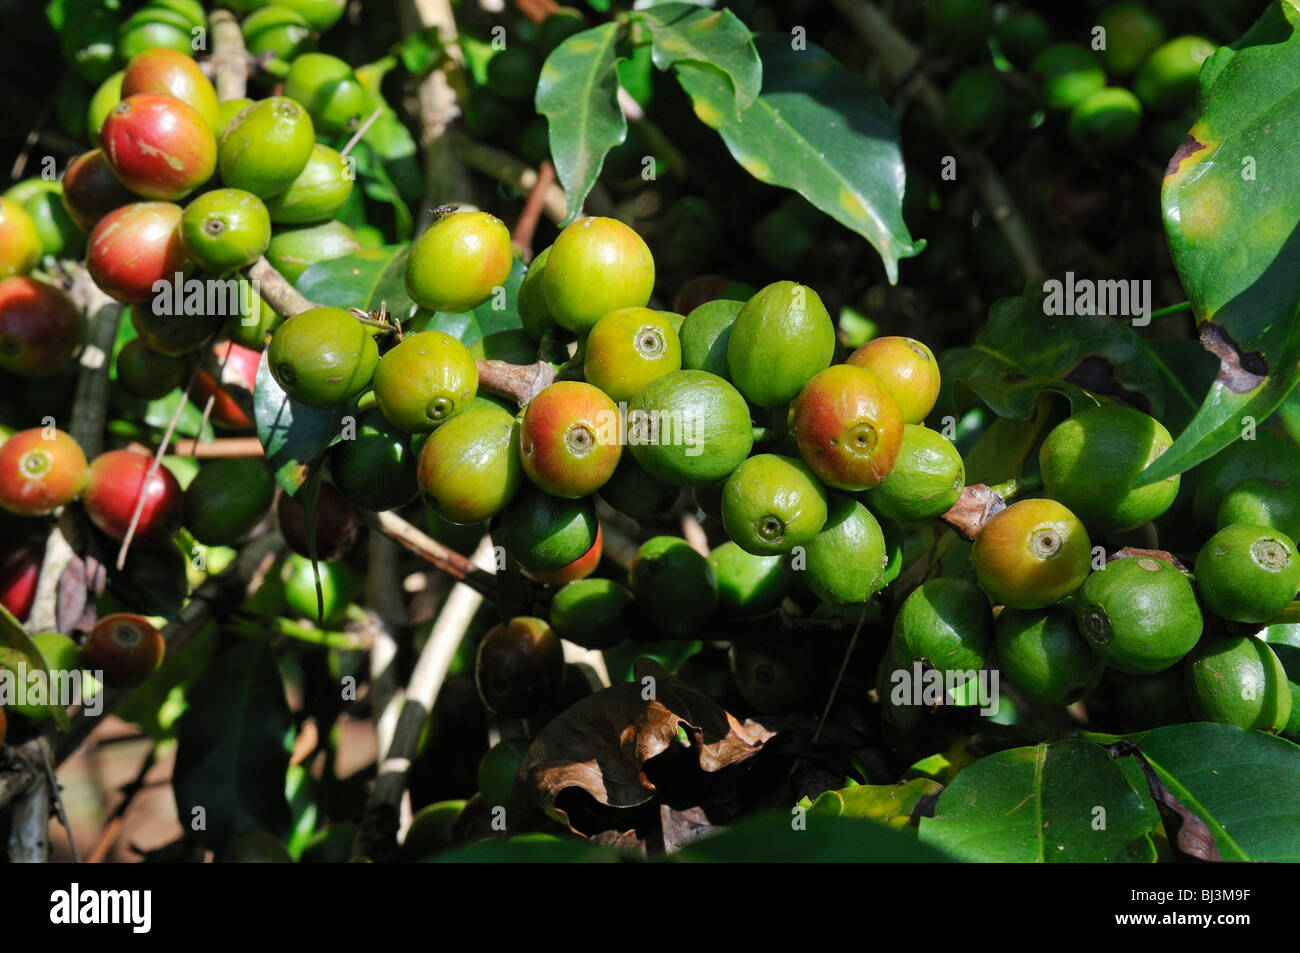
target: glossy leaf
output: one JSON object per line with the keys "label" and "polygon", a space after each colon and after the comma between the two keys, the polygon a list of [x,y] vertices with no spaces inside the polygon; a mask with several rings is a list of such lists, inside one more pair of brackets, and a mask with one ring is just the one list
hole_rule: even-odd
{"label": "glossy leaf", "polygon": [[548,56],[541,70],[535,101],[537,112],[547,117],[551,153],[559,180],[568,198],[568,222],[577,217],[586,198],[597,178],[609,149],[624,141],[628,125],[617,101],[617,45],[621,25],[611,22],[570,36]]}
{"label": "glossy leaf", "polygon": [[1144,804],[1105,749],[1090,741],[1071,740],[1003,751],[984,758],[957,774],[939,798],[934,817],[920,820],[920,840],[965,860],[984,862],[1151,862],[1156,852],[1148,834],[1159,824],[1159,814]]}
{"label": "glossy leaf", "polygon": [[263,447],[267,461],[281,487],[288,493],[296,493],[307,479],[312,460],[342,437],[342,417],[355,412],[356,399],[331,408],[312,408],[298,402],[288,396],[270,374],[264,351],[259,364],[254,390],[254,415],[258,437]]}
{"label": "glossy leaf", "polygon": [[[1206,824],[1217,845],[1222,859],[1285,862],[1300,861],[1300,746],[1265,733],[1218,724],[1194,723],[1168,726],[1129,736],[1152,766],[1164,787]],[[1155,811],[1147,783],[1136,761],[1129,756],[1118,761],[1133,787],[1140,793],[1149,811]]]}
{"label": "glossy leaf", "polygon": [[898,260],[918,254],[925,243],[914,242],[902,218],[904,168],[895,118],[875,89],[812,43],[804,50],[792,50],[787,35],[757,36],[755,44],[762,59],[762,94],[736,117],[732,89],[717,71],[687,62],[677,63],[677,76],[702,121],[717,130],[740,165],[758,180],[795,190],[827,214],[867,239],[881,255],[890,282],[897,281]]}
{"label": "glossy leaf", "polygon": [[[793,814],[759,816],[741,821],[722,833],[701,838],[678,850],[671,859],[678,862],[709,862],[742,863],[775,861],[801,863],[875,862],[910,863],[946,862],[953,859],[941,850],[918,841],[915,837],[880,824],[848,817],[820,816],[810,812],[801,821]],[[804,829],[795,828],[801,822]]]}
{"label": "glossy leaf", "polygon": [[730,10],[710,10],[691,3],[678,2],[661,4],[642,12],[638,19],[649,31],[653,40],[651,49],[654,65],[665,71],[679,63],[690,63],[716,72],[731,87],[734,97],[733,114],[749,107],[758,96],[762,85],[762,65],[749,30]]}
{"label": "glossy leaf", "polygon": [[1162,191],[1165,228],[1173,259],[1200,325],[1202,343],[1220,360],[1220,369],[1197,413],[1171,446],[1141,477],[1148,484],[1186,470],[1217,453],[1240,436],[1244,416],[1262,420],[1274,411],[1300,378],[1300,324],[1294,320],[1300,301],[1300,190],[1293,160],[1300,147],[1300,135],[1291,119],[1300,103],[1300,11],[1291,3],[1275,2],[1251,30],[1207,61],[1200,80],[1200,116],[1167,169]]}
{"label": "glossy leaf", "polygon": [[292,721],[276,661],[267,641],[239,640],[221,650],[206,671],[189,689],[190,706],[180,721],[173,784],[179,816],[186,825],[201,807],[206,828],[193,831],[197,841],[214,850],[221,850],[232,837],[246,830],[262,829],[283,840],[289,834],[290,818],[284,792],[291,747]]}
{"label": "glossy leaf", "polygon": [[1041,292],[1032,288],[1020,297],[1003,299],[993,304],[988,324],[972,348],[946,349],[939,358],[945,388],[959,384],[971,391],[999,416],[1020,419],[1030,418],[1040,395],[1045,391],[1063,394],[1075,410],[1094,404],[1092,394],[1120,399],[1158,418],[1164,411],[1164,390],[1159,369],[1130,325],[1102,317],[1044,315]]}
{"label": "glossy leaf", "polygon": [[366,250],[340,258],[319,262],[309,267],[298,280],[296,286],[311,302],[321,305],[377,311],[380,302],[386,302],[391,314],[404,320],[413,313],[415,306],[405,289],[405,271],[408,248],[390,247]]}

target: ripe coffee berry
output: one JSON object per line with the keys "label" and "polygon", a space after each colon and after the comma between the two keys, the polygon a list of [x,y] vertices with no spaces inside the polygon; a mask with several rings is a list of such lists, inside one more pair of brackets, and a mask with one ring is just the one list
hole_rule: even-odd
{"label": "ripe coffee berry", "polygon": [[104,151],[113,170],[124,185],[133,192],[148,199],[172,201],[182,198],[207,181],[216,169],[216,143],[210,122],[191,106],[171,96],[146,93],[132,96],[122,101],[109,112],[100,135]]}
{"label": "ripe coffee berry", "polygon": [[892,471],[897,460],[903,437],[903,423],[896,403],[874,374],[848,364],[830,367],[813,376],[802,389],[794,406],[792,426],[802,457],[822,481],[835,488],[851,491],[870,490],[881,485]]}
{"label": "ripe coffee berry", "polygon": [[81,660],[84,667],[92,672],[102,672],[105,683],[114,687],[127,688],[141,684],[161,666],[165,653],[165,642],[159,630],[141,616],[123,613],[106,616],[97,622],[81,649]]}
{"label": "ripe coffee berry", "polygon": [[524,413],[520,431],[520,450],[524,470],[535,484],[551,495],[578,499],[596,491],[610,478],[618,464],[622,450],[618,440],[618,408],[606,394],[587,383],[562,381],[550,385],[530,401]]}
{"label": "ripe coffee berry", "polygon": [[64,431],[35,428],[15,433],[0,448],[0,505],[12,512],[29,516],[46,514],[76,498],[86,485],[88,473],[86,459],[80,445]]}
{"label": "ripe coffee berry", "polygon": [[133,538],[138,542],[147,545],[167,545],[181,522],[182,491],[175,478],[165,466],[153,467],[153,457],[127,449],[102,453],[90,465],[82,502],[92,523],[111,538],[122,542],[130,525],[140,497],[145,499]]}
{"label": "ripe coffee berry", "polygon": [[164,202],[141,202],[122,207],[104,216],[95,227],[89,241],[87,265],[96,284],[111,297],[126,303],[144,303],[152,298],[156,282],[174,280],[176,274],[188,271],[190,262],[180,237],[179,226],[183,211],[179,206]]}
{"label": "ripe coffee berry", "polygon": [[81,343],[84,325],[80,311],[66,293],[52,285],[26,277],[16,276],[0,280],[0,368],[23,377],[45,377],[63,368]]}

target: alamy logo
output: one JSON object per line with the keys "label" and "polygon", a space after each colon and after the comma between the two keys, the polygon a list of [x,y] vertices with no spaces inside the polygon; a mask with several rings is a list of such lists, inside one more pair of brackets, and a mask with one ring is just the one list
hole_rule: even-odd
{"label": "alamy logo", "polygon": [[1044,283],[1045,299],[1043,303],[1044,314],[1048,316],[1095,316],[1128,317],[1134,327],[1144,327],[1150,323],[1152,292],[1152,280],[1106,280],[1076,279],[1074,271],[1066,272],[1064,281],[1052,278]]}
{"label": "alamy logo", "polygon": [[259,323],[261,314],[259,299],[260,291],[255,281],[232,278],[202,280],[194,278],[186,279],[183,273],[177,271],[171,280],[159,279],[153,285],[154,298],[151,305],[154,314],[160,316],[241,316],[241,323],[250,326]]}
{"label": "alamy logo", "polygon": [[678,411],[629,409],[626,402],[619,402],[617,413],[602,412],[597,415],[596,442],[601,445],[640,446],[684,446],[686,457],[696,457],[704,451],[698,432],[698,422],[695,416]]}
{"label": "alamy logo", "polygon": [[53,705],[64,708],[75,705],[83,706],[82,710],[88,716],[98,716],[103,712],[104,693],[98,690],[97,680],[102,682],[102,673],[87,674],[77,669],[66,670],[62,669],[50,672],[39,668],[28,668],[26,662],[19,661],[14,669],[0,668],[0,706],[31,706],[42,707]]}
{"label": "alamy logo", "polygon": [[58,925],[106,925],[121,924],[130,925],[134,934],[150,933],[152,897],[151,890],[81,890],[80,885],[74,881],[68,890],[56,890],[51,895],[50,923]]}
{"label": "alamy logo", "polygon": [[1000,674],[997,670],[941,670],[925,666],[919,661],[914,661],[911,669],[896,669],[890,675],[890,703],[896,707],[978,706],[980,713],[986,717],[996,714],[998,709]]}

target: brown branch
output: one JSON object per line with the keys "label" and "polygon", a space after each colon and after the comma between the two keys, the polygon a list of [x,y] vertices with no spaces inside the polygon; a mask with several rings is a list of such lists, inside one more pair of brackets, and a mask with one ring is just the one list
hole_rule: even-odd
{"label": "brown branch", "polygon": [[519,219],[512,233],[512,241],[521,248],[522,255],[526,263],[531,260],[534,235],[545,203],[547,190],[553,186],[556,178],[554,166],[550,160],[545,160],[539,168],[537,179],[529,195]]}
{"label": "brown branch", "polygon": [[430,29],[436,30],[442,45],[441,64],[421,79],[416,92],[418,108],[418,142],[423,152],[425,180],[424,198],[416,225],[417,234],[430,224],[433,208],[456,200],[472,204],[473,184],[464,167],[453,153],[447,133],[461,112],[456,91],[467,86],[462,75],[463,55],[458,42],[458,32],[451,0],[403,0],[398,7],[404,35],[416,35]]}
{"label": "brown branch", "polygon": [[[106,422],[111,357],[124,306],[105,295],[94,283],[87,269],[81,264],[68,264],[62,273],[60,282],[87,318],[88,337],[80,357],[80,368],[67,432],[78,442],[89,461],[101,453]],[[71,519],[63,518],[50,533],[34,602],[26,627],[29,632],[57,630],[57,586],[72,556],[76,537],[75,525]]]}
{"label": "brown branch", "polygon": [[517,365],[497,360],[479,361],[475,362],[478,370],[480,387],[511,398],[522,408],[538,393],[555,381],[557,373],[555,366],[543,361],[528,365]]}
{"label": "brown branch", "polygon": [[316,306],[304,296],[263,256],[245,269],[244,273],[254,285],[255,290],[260,294],[279,316],[288,318]]}
{"label": "brown branch", "polygon": [[[391,727],[379,749],[380,755],[377,778],[366,807],[366,818],[358,832],[357,845],[360,853],[368,857],[393,845],[384,843],[385,820],[396,816],[406,791],[409,768],[417,752],[419,740],[457,650],[483,601],[483,594],[463,583],[453,586],[424,645],[404,692],[395,696],[384,717],[392,719]],[[487,569],[494,566],[491,539],[485,536],[470,561],[479,573],[492,579]]]}
{"label": "brown branch", "polygon": [[175,442],[170,449],[171,455],[201,459],[242,458],[264,456],[264,448],[257,437],[219,438],[209,442],[203,442],[190,438]]}
{"label": "brown branch", "polygon": [[250,67],[250,56],[245,46],[241,30],[233,14],[226,10],[214,10],[209,19],[214,48],[210,62],[213,69],[218,100],[222,102],[245,98]]}
{"label": "brown branch", "polygon": [[370,526],[397,542],[406,549],[458,581],[464,583],[491,600],[495,600],[496,589],[494,577],[475,566],[471,560],[437,542],[393,512],[367,514],[367,521]]}

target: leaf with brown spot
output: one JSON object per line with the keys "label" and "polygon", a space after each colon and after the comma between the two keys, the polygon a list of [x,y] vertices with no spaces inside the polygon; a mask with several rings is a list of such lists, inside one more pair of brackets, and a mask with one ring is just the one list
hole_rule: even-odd
{"label": "leaf with brown spot", "polygon": [[1199,78],[1200,116],[1171,161],[1162,188],[1164,223],[1172,258],[1200,326],[1200,343],[1220,361],[1219,374],[1200,399],[1200,408],[1169,449],[1140,478],[1143,484],[1155,483],[1196,466],[1239,438],[1244,417],[1262,421],[1280,405],[1300,377],[1300,322],[1295,321],[1300,302],[1300,179],[1294,159],[1300,148],[1300,132],[1293,120],[1300,98],[1300,12],[1294,4],[1274,2],[1248,32],[1205,62]]}
{"label": "leaf with brown spot", "polygon": [[[636,680],[604,689],[577,702],[543,727],[523,759],[511,799],[510,822],[512,831],[526,828],[540,813],[578,833],[568,811],[557,803],[562,794],[590,797],[595,814],[606,808],[629,812],[652,803],[661,794],[658,785],[647,776],[647,763],[661,755],[676,756],[672,770],[714,774],[753,758],[775,734],[753,720],[739,721],[702,693],[667,675],[638,663]],[[628,824],[612,821],[618,830],[627,830]],[[680,740],[679,726],[685,731],[686,745]],[[653,688],[653,699],[643,698]]]}
{"label": "leaf with brown spot", "polygon": [[1171,846],[1180,860],[1222,861],[1214,839],[1204,821],[1177,799],[1164,785],[1149,762],[1134,743],[1125,739],[1110,746],[1107,750],[1113,758],[1131,756],[1138,763],[1146,779],[1150,793],[1161,816]]}
{"label": "leaf with brown spot", "polygon": [[1050,316],[1045,313],[1046,296],[1042,288],[1029,286],[1021,296],[997,301],[990,310],[988,323],[971,348],[948,348],[939,357],[944,389],[950,389],[952,402],[964,407],[966,391],[974,395],[1000,417],[1021,420],[1032,418],[1043,394],[1057,393],[1067,398],[1075,411],[1097,404],[1092,394],[1108,395],[1157,416],[1163,412],[1165,399],[1160,370],[1132,327],[1126,322],[1100,316]]}

